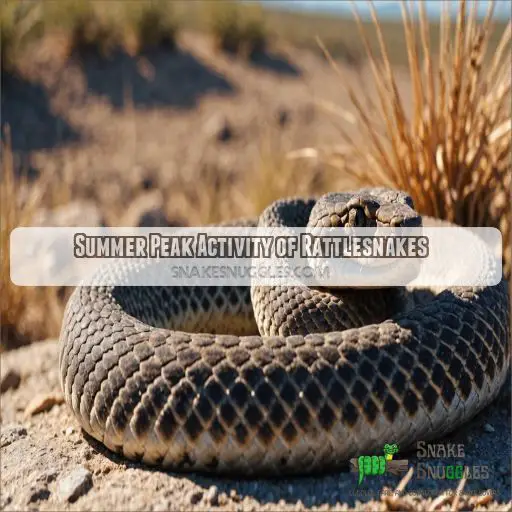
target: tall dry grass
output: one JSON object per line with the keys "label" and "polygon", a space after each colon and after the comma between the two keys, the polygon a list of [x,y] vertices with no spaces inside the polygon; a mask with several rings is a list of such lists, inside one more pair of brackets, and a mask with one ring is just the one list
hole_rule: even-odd
{"label": "tall dry grass", "polygon": [[486,17],[479,23],[474,3],[469,9],[466,0],[461,0],[456,21],[450,19],[446,2],[440,18],[440,33],[439,52],[436,57],[431,50],[430,27],[423,2],[418,2],[419,20],[414,20],[408,5],[402,2],[402,26],[405,34],[408,68],[412,86],[412,102],[409,114],[407,102],[399,91],[396,71],[392,68],[380,21],[370,1],[374,30],[379,40],[380,52],[376,55],[369,43],[369,39],[357,10],[354,14],[367,54],[375,95],[370,95],[362,88],[355,89],[344,80],[343,73],[324,48],[327,57],[337,71],[354,107],[354,114],[328,106],[345,122],[349,120],[354,124],[355,132],[340,125],[340,133],[343,144],[333,150],[310,152],[352,177],[360,184],[383,185],[408,191],[422,214],[438,217],[465,226],[491,226],[501,229],[505,248],[504,273],[510,277],[511,265],[511,87],[510,56],[511,24],[507,26],[493,55],[486,55],[493,32],[493,16],[494,2],[490,2]]}
{"label": "tall dry grass", "polygon": [[0,186],[0,286],[1,291],[0,310],[0,351],[32,341],[58,335],[64,306],[63,301],[62,290],[52,287],[20,287],[13,284],[10,279],[10,266],[9,241],[11,231],[18,227],[31,225],[34,217],[39,208],[50,203],[59,195],[49,179],[40,178],[36,184],[31,183],[26,175],[17,174],[10,143],[9,132],[6,132],[6,142],[2,144],[2,156]]}

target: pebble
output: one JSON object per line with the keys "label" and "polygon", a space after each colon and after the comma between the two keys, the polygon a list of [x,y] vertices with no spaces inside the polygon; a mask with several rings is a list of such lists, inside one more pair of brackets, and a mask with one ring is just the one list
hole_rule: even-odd
{"label": "pebble", "polygon": [[60,392],[55,392],[46,394],[38,395],[32,399],[26,407],[24,411],[25,417],[32,416],[44,412],[49,411],[53,406],[61,404],[64,402],[64,396]]}
{"label": "pebble", "polygon": [[218,492],[218,488],[215,486],[210,486],[208,490],[205,495],[205,499],[208,504],[210,505],[214,505],[214,506],[218,504],[218,496],[219,496]]}
{"label": "pebble", "polygon": [[88,470],[81,466],[80,466],[68,473],[68,474],[58,482],[57,489],[57,496],[63,501],[74,502],[81,496],[87,493],[92,487],[92,475]]}
{"label": "pebble", "polygon": [[13,369],[8,369],[2,376],[0,382],[0,393],[3,393],[10,389],[17,389],[21,381],[21,376],[17,371]]}
{"label": "pebble", "polygon": [[65,435],[68,436],[73,434],[74,432],[74,428],[70,426],[71,427],[68,427],[65,431]]}
{"label": "pebble", "polygon": [[27,430],[23,425],[17,424],[10,424],[2,427],[1,431],[0,442],[0,447],[4,447],[9,445],[18,440],[24,438],[27,434]]}
{"label": "pebble", "polygon": [[485,423],[483,428],[485,432],[490,433],[494,433],[495,431],[494,427],[488,423]]}

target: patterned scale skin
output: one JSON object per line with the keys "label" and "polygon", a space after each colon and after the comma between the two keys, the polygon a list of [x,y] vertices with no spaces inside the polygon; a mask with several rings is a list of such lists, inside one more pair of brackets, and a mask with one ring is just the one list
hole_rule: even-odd
{"label": "patterned scale skin", "polygon": [[[411,299],[404,288],[370,289],[313,289],[308,287],[252,286],[251,298],[260,334],[270,336],[321,333],[379,323],[411,307]],[[365,188],[356,192],[330,193],[317,200],[297,198],[291,201],[291,208],[287,203],[275,202],[262,212],[259,221],[260,226],[271,227],[306,226],[312,228],[335,227],[416,226],[421,226],[421,217],[414,211],[412,199],[406,193],[378,188]]]}
{"label": "patterned scale skin", "polygon": [[[60,340],[60,375],[66,401],[84,430],[113,451],[135,460],[172,469],[255,475],[277,475],[323,471],[336,468],[353,456],[378,450],[385,439],[405,447],[420,439],[433,439],[460,426],[492,401],[506,378],[510,357],[509,307],[506,282],[493,287],[449,289],[385,321],[351,328],[341,327],[320,334],[267,336],[257,335],[247,289],[215,288],[78,287],[66,306]],[[291,217],[298,200],[282,200],[277,206]],[[238,318],[236,327],[222,323],[222,316]],[[181,331],[193,325],[193,334]]]}

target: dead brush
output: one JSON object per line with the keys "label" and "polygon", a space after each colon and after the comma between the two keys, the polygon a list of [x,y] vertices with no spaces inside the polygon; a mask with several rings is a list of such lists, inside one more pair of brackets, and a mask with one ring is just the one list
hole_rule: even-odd
{"label": "dead brush", "polygon": [[45,17],[48,26],[65,32],[68,37],[69,52],[77,57],[94,56],[107,58],[124,45],[123,36],[122,18],[119,13],[105,2],[94,2],[90,0],[70,0],[65,2],[48,2],[44,4]]}
{"label": "dead brush", "polygon": [[269,35],[261,6],[254,4],[245,5],[240,2],[229,1],[225,2],[205,2],[203,16],[213,36],[215,45],[218,49],[228,53],[241,55],[247,58],[251,58],[265,51]]}
{"label": "dead brush", "polygon": [[33,341],[58,335],[63,311],[63,302],[60,289],[53,287],[20,287],[13,284],[10,279],[10,233],[15,228],[30,225],[36,212],[54,195],[48,193],[50,189],[49,180],[39,179],[37,184],[31,184],[26,176],[17,176],[8,136],[2,146],[2,168],[0,184],[0,254],[1,258],[0,275],[1,288],[0,315],[0,351]]}
{"label": "dead brush", "polygon": [[380,57],[372,49],[356,9],[354,14],[366,51],[376,94],[371,96],[361,88],[357,91],[343,79],[342,72],[320,42],[327,57],[340,75],[355,111],[355,116],[339,109],[330,108],[344,120],[353,119],[355,131],[339,126],[343,144],[341,149],[312,151],[315,156],[354,178],[359,184],[388,186],[408,191],[422,214],[438,217],[465,226],[486,226],[499,228],[503,236],[504,258],[504,275],[511,276],[511,206],[510,198],[511,176],[511,88],[510,55],[511,23],[507,26],[493,55],[486,59],[486,53],[493,30],[493,16],[494,2],[490,2],[485,18],[478,23],[475,2],[468,11],[466,1],[461,0],[454,27],[445,2],[440,21],[440,45],[436,64],[430,45],[430,28],[423,2],[418,2],[419,22],[415,21],[406,3],[402,2],[402,24],[405,35],[410,77],[412,85],[412,112],[407,116],[405,101],[398,91],[397,78],[393,70],[380,22],[370,1],[373,26],[379,41]]}
{"label": "dead brush", "polygon": [[159,48],[164,48],[170,50],[175,49],[178,26],[178,21],[171,2],[164,0],[154,0],[147,2],[142,2],[135,4],[128,11],[128,15],[132,17],[130,21],[136,39],[139,52]]}

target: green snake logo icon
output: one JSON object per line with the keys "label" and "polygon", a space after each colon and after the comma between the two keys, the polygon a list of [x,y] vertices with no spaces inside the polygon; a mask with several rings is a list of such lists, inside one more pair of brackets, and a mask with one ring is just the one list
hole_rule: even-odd
{"label": "green snake logo icon", "polygon": [[387,462],[392,460],[394,455],[399,452],[399,446],[396,444],[385,444],[383,451],[385,456],[360,456],[358,459],[359,477],[358,484],[359,486],[367,475],[382,475],[386,472]]}

